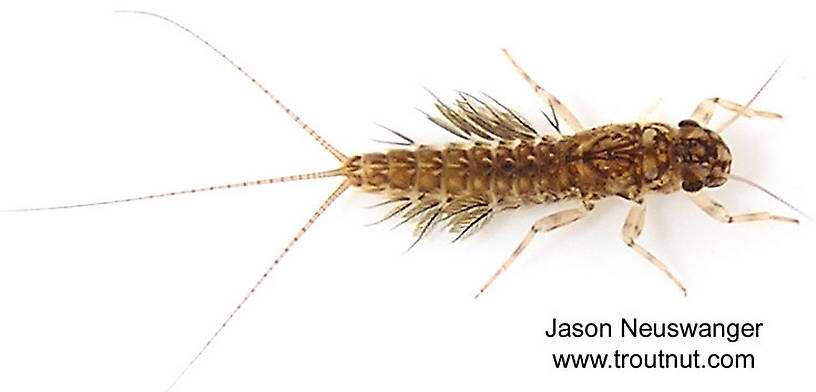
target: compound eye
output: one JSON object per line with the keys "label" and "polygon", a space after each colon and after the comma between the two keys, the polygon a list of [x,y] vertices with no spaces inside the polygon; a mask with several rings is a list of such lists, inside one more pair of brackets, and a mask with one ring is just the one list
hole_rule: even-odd
{"label": "compound eye", "polygon": [[682,183],[682,187],[684,191],[692,193],[695,192],[699,191],[703,187],[703,183],[700,181],[693,180],[695,181],[685,181]]}
{"label": "compound eye", "polygon": [[695,121],[690,119],[687,119],[680,121],[678,124],[679,127],[699,127],[699,124]]}

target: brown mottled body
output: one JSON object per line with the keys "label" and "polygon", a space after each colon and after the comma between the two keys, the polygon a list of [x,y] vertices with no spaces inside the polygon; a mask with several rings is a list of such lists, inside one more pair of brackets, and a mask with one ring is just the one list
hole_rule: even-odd
{"label": "brown mottled body", "polygon": [[[682,145],[679,141],[681,134],[688,134],[693,126],[689,124],[678,128],[667,123],[643,123],[610,124],[563,137],[544,136],[529,140],[478,141],[467,143],[451,143],[440,146],[419,145],[411,149],[399,149],[353,156],[343,165],[342,171],[352,185],[369,192],[383,193],[396,200],[415,201],[420,198],[426,202],[430,200],[442,204],[449,204],[459,200],[473,200],[493,207],[535,204],[565,200],[579,200],[586,203],[609,196],[618,196],[631,200],[639,200],[648,192],[671,193],[681,188],[683,177],[680,168],[684,158]],[[730,157],[724,146],[712,152]],[[703,146],[698,146],[700,155],[708,153]]]}
{"label": "brown mottled body", "polygon": [[[297,232],[227,317],[176,377],[168,390],[172,388],[201,356],[271,272],[330,205],[351,187],[383,194],[394,207],[383,219],[400,218],[403,222],[416,221],[417,242],[433,225],[444,222],[458,238],[478,231],[495,213],[525,205],[568,200],[579,201],[578,206],[555,212],[536,220],[519,245],[480,290],[479,295],[514,262],[536,235],[573,223],[588,215],[597,199],[616,196],[633,202],[622,229],[624,242],[665,274],[686,293],[683,285],[661,261],[636,242],[644,227],[646,208],[643,196],[649,192],[671,193],[682,189],[702,211],[721,222],[730,223],[770,220],[797,223],[797,219],[758,212],[732,215],[725,207],[708,196],[702,188],[722,186],[728,179],[736,179],[760,187],[730,173],[731,153],[718,134],[741,116],[752,117],[781,118],[778,114],[748,108],[754,99],[743,105],[719,98],[704,99],[689,118],[674,126],[664,123],[644,121],[609,125],[588,129],[554,96],[541,87],[504,51],[511,64],[552,110],[553,117],[548,119],[560,136],[542,136],[518,114],[488,96],[491,104],[463,92],[452,106],[436,101],[439,117],[425,115],[435,124],[464,141],[437,146],[419,145],[394,130],[410,147],[348,157],[333,147],[256,80],[223,53],[191,30],[164,16],[140,11],[122,11],[159,18],[187,32],[219,55],[260,90],[309,135],[340,162],[339,168],[317,172],[256,180],[99,202],[48,207],[0,210],[4,212],[38,211],[107,205],[234,188],[341,176],[346,178],[325,200]],[[715,132],[707,128],[714,109],[718,106],[737,114]],[[564,137],[559,126],[559,117],[574,133]]]}
{"label": "brown mottled body", "polygon": [[605,125],[562,138],[544,137],[530,141],[475,142],[470,145],[455,143],[439,146],[419,146],[413,149],[396,149],[381,153],[371,153],[354,156],[344,165],[344,172],[353,185],[370,192],[381,192],[398,197],[421,194],[443,199],[466,197],[481,198],[495,202],[524,203],[541,203],[570,199],[593,200],[609,196],[620,196],[631,200],[649,191],[672,192],[678,190],[682,181],[676,170],[672,170],[677,159],[672,148],[673,135],[678,132],[676,128],[664,123],[629,123]]}
{"label": "brown mottled body", "polygon": [[[391,199],[383,204],[398,203],[384,218],[402,217],[402,224],[415,219],[417,241],[435,224],[446,220],[451,232],[458,233],[457,239],[477,231],[497,212],[525,205],[568,200],[580,201],[579,207],[565,209],[537,220],[517,248],[480,290],[480,294],[519,256],[537,233],[546,232],[581,219],[593,209],[595,199],[616,196],[634,202],[622,230],[624,242],[665,274],[685,293],[685,287],[666,265],[636,242],[642,231],[646,212],[644,196],[649,193],[671,193],[682,190],[705,212],[719,220],[729,223],[767,219],[790,222],[797,220],[762,212],[733,216],[702,192],[703,187],[721,187],[730,177],[731,153],[718,133],[733,120],[717,131],[708,130],[707,125],[716,104],[734,112],[737,116],[779,118],[778,114],[750,109],[746,106],[718,98],[704,100],[690,117],[674,126],[666,123],[645,121],[606,125],[584,130],[577,119],[559,100],[539,86],[505,53],[522,76],[551,107],[555,123],[548,117],[559,136],[541,136],[519,115],[496,101],[497,107],[464,93],[450,106],[437,101],[436,106],[442,117],[427,116],[431,121],[456,136],[469,141],[438,146],[416,145],[411,148],[353,156],[344,162],[340,170],[351,186],[387,195]],[[563,136],[557,121],[559,116],[567,121],[575,134]]]}

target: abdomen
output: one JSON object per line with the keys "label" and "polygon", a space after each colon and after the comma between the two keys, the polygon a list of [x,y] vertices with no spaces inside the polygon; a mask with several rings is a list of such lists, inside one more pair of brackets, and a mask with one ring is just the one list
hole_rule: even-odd
{"label": "abdomen", "polygon": [[444,198],[472,197],[492,201],[504,200],[509,201],[534,202],[554,201],[577,194],[566,155],[567,145],[564,141],[546,138],[538,141],[517,141],[513,143],[477,143],[466,145],[453,143],[441,146],[420,146],[414,149],[396,149],[381,153],[370,153],[352,157],[347,164],[347,175],[352,184],[370,192],[383,192],[391,195],[424,194]]}
{"label": "abdomen", "polygon": [[[594,199],[615,195],[633,199],[648,189],[644,176],[644,164],[650,162],[650,145],[664,143],[665,125],[628,123],[603,126],[558,139],[549,137],[526,141],[518,140],[493,143],[479,142],[469,144],[453,143],[440,146],[419,146],[413,149],[395,149],[384,152],[363,154],[350,158],[345,167],[347,176],[353,185],[370,192],[382,192],[391,195],[429,195],[439,199],[448,198],[471,197],[493,202],[538,203],[568,199]],[[659,176],[668,169],[661,164]],[[650,140],[643,142],[648,133]]]}

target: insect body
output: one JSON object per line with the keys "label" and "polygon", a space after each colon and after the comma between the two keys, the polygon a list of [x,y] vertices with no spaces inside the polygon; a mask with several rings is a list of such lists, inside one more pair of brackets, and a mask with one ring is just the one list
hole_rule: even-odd
{"label": "insect body", "polygon": [[[660,261],[634,242],[641,229],[644,215],[643,197],[651,192],[668,193],[684,190],[707,212],[713,216],[733,221],[732,217],[702,193],[701,188],[722,186],[729,177],[731,154],[721,137],[693,120],[684,120],[677,126],[655,122],[612,124],[581,131],[571,136],[553,137],[530,134],[531,129],[519,115],[489,105],[463,94],[455,108],[439,103],[437,105],[444,118],[431,118],[434,122],[457,135],[467,135],[475,140],[469,146],[456,143],[443,146],[418,146],[411,150],[397,149],[382,153],[371,153],[349,158],[341,170],[350,184],[372,192],[385,192],[397,206],[386,217],[400,216],[418,221],[415,233],[420,239],[436,222],[447,221],[458,239],[484,225],[494,213],[525,205],[568,200],[579,201],[579,207],[557,212],[538,221],[512,256],[482,289],[480,293],[521,253],[535,233],[550,230],[578,220],[592,210],[594,201],[606,197],[617,196],[636,203],[624,227],[624,241],[663,271],[685,292],[683,285]],[[774,219],[796,222],[795,219],[763,214],[743,216],[738,220]],[[767,117],[777,117],[771,113],[761,112]]]}
{"label": "insect body", "polygon": [[[317,219],[339,196],[352,187],[386,196],[382,205],[392,207],[383,220],[392,218],[416,224],[415,234],[417,242],[438,225],[446,225],[457,239],[473,234],[496,214],[526,205],[573,200],[577,205],[538,219],[517,247],[481,289],[477,297],[520,255],[536,235],[577,221],[589,214],[597,200],[609,197],[623,198],[633,204],[622,230],[624,242],[662,271],[685,293],[686,289],[666,265],[636,242],[643,229],[646,194],[685,191],[692,201],[713,218],[728,223],[769,219],[797,223],[796,219],[772,215],[764,212],[734,215],[706,195],[704,188],[722,186],[728,179],[749,182],[730,173],[731,153],[719,133],[731,124],[734,119],[715,131],[708,124],[717,105],[733,112],[735,116],[779,118],[778,114],[748,108],[754,99],[743,105],[717,98],[705,99],[688,118],[677,125],[645,121],[608,125],[586,129],[560,101],[541,87],[505,52],[512,65],[553,111],[551,122],[558,135],[540,135],[523,117],[489,97],[485,100],[463,93],[453,105],[435,102],[440,115],[427,115],[431,121],[463,141],[442,145],[421,145],[397,132],[391,131],[404,140],[401,147],[384,151],[347,156],[333,147],[227,56],[185,27],[160,15],[135,11],[165,20],[185,30],[223,57],[266,94],[288,115],[339,161],[338,168],[313,173],[244,182],[88,204],[18,210],[25,211],[78,207],[125,202],[237,187],[331,177],[345,177],[344,181],[320,206],[176,379],[180,379],[202,354],[273,269]],[[562,132],[559,119],[564,120],[572,133]]]}

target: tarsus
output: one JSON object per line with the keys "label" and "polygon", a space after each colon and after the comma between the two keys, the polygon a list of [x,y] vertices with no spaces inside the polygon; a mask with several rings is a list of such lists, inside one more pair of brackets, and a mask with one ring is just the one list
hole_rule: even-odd
{"label": "tarsus", "polygon": [[780,63],[759,89],[747,103],[743,105],[742,109],[733,116],[717,130],[718,133],[723,131],[731,125],[748,110],[751,105],[757,98],[760,94],[768,85],[782,67],[783,63]]}
{"label": "tarsus", "polygon": [[770,191],[762,186],[746,178],[734,174],[728,173],[728,178],[736,180],[744,183],[750,186],[754,187],[775,199],[811,221],[814,221],[812,217],[811,217],[803,211]]}

